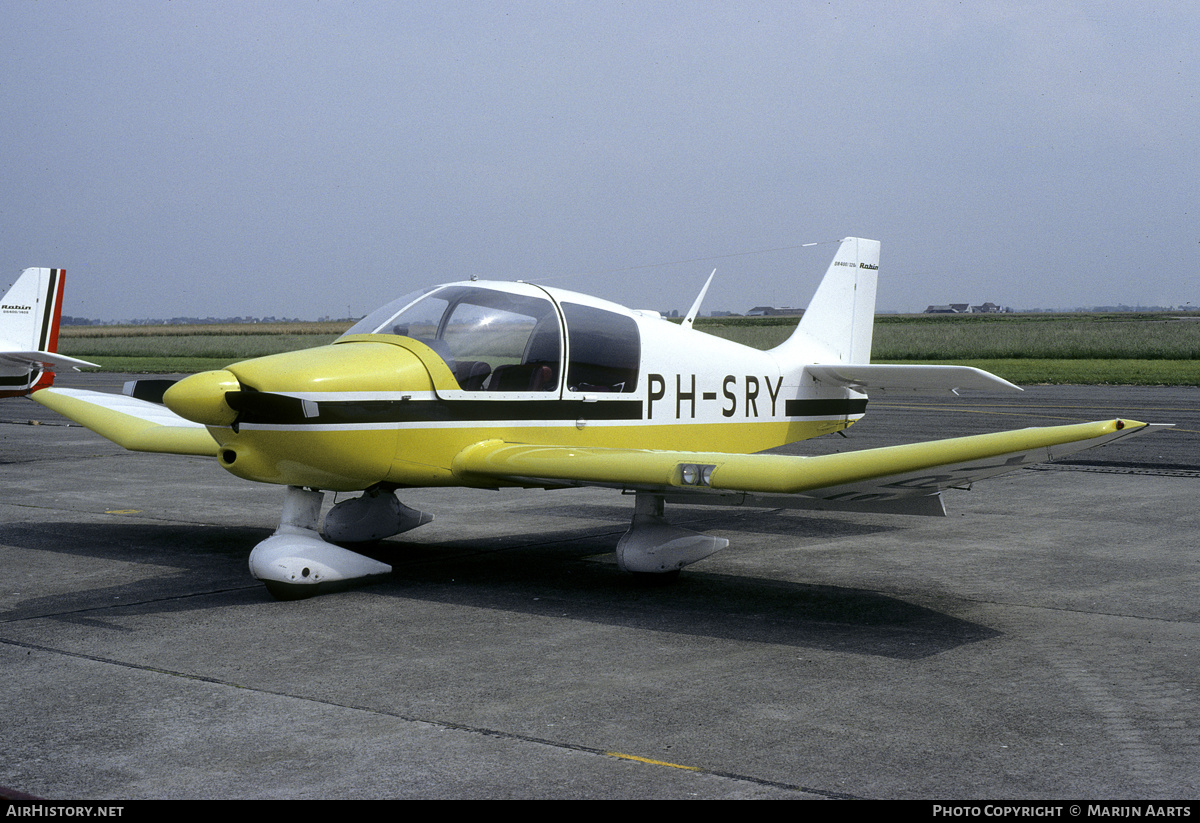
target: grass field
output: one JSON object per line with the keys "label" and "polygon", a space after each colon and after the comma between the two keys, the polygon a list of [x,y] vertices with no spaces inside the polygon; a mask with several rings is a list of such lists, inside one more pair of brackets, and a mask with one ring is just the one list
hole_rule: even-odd
{"label": "grass field", "polygon": [[[986,370],[1019,384],[1052,383],[1153,385],[1200,385],[1200,315],[1119,314],[900,315],[876,317],[871,361],[880,363],[965,364]],[[797,321],[787,318],[716,318],[697,321],[696,326],[709,333],[766,350],[789,337]]]}
{"label": "grass field", "polygon": [[[1200,317],[1162,314],[1013,314],[1005,315],[883,315],[876,318],[872,361],[883,363],[950,363],[977,366],[1017,383],[1082,383],[1200,385]],[[240,360],[329,343],[347,328],[350,323],[284,323],[173,326],[63,327],[60,343],[62,353],[100,363],[109,372],[191,372],[222,367]],[[702,331],[762,349],[770,348],[785,340],[795,327],[795,318],[701,318],[695,324]]]}

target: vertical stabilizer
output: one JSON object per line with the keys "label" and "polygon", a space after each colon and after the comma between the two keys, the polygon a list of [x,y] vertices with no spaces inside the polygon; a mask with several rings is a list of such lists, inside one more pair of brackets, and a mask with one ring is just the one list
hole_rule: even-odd
{"label": "vertical stabilizer", "polygon": [[830,364],[865,364],[870,363],[877,277],[880,249],[879,241],[851,237],[843,240],[831,264],[792,336],[771,352],[786,366],[817,363]]}
{"label": "vertical stabilizer", "polygon": [[27,268],[0,300],[0,397],[24,395],[52,384],[54,369],[96,366],[92,363],[56,354],[65,277],[63,269]]}

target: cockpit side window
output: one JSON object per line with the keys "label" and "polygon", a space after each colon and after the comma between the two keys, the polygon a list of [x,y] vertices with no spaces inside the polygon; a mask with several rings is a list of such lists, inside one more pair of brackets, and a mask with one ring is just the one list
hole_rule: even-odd
{"label": "cockpit side window", "polygon": [[636,391],[640,358],[640,334],[635,320],[628,316],[589,306],[564,301],[561,306],[566,322],[569,339],[569,361],[567,371],[567,387],[569,391],[584,393],[630,393]]}
{"label": "cockpit side window", "polygon": [[[427,345],[445,360],[464,391],[484,391],[540,392],[557,390],[561,376],[562,342],[557,313],[549,300],[500,290],[466,286],[453,286],[439,289],[407,305],[398,314],[364,319],[351,331],[357,333],[397,334],[413,338]],[[358,329],[372,319],[374,328]]]}

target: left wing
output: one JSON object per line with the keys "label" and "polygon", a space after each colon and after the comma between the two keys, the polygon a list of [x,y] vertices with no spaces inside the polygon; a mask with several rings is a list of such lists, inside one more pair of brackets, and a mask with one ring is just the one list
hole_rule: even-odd
{"label": "left wing", "polygon": [[884,504],[904,498],[931,496],[948,489],[1165,426],[1124,420],[1113,420],[1060,426],[1034,428],[811,457],[758,454],[703,453],[529,445],[492,440],[474,444],[456,455],[452,468],[459,477],[470,484],[511,483],[533,486],[600,486],[661,493],[665,495],[744,494],[748,505],[761,500],[773,507],[772,495],[797,495],[816,500],[891,510]]}
{"label": "left wing", "polygon": [[203,425],[182,418],[160,404],[118,394],[62,388],[48,388],[32,393],[31,398],[50,409],[84,426],[129,450],[209,456],[217,455],[218,445]]}

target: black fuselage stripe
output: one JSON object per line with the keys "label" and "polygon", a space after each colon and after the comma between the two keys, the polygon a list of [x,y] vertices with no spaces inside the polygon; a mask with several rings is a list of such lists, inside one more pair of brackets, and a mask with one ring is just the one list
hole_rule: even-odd
{"label": "black fuselage stripe", "polygon": [[821,417],[865,414],[867,399],[860,399],[836,399],[808,400],[790,399],[785,401],[785,416],[790,417]]}
{"label": "black fuselage stripe", "polygon": [[[307,403],[297,398],[267,393],[236,392],[237,397],[230,397],[230,405],[239,412],[238,424],[277,425],[347,425],[436,422],[449,423],[471,423],[546,420],[551,421],[571,421],[581,419],[596,421],[644,421],[644,402],[640,400],[586,402],[578,400],[418,400],[320,401]],[[866,400],[787,400],[785,415],[789,418],[816,417],[844,417],[865,412]]]}
{"label": "black fuselage stripe", "polygon": [[486,421],[573,420],[581,417],[592,420],[641,420],[643,401],[618,401],[606,403],[584,403],[580,401],[538,400],[516,401],[445,401],[437,400],[321,401],[310,405],[306,416],[304,400],[265,394],[234,401],[230,405],[239,411],[239,423],[254,424],[300,425],[305,424],[331,425],[434,422],[471,423]]}

